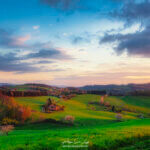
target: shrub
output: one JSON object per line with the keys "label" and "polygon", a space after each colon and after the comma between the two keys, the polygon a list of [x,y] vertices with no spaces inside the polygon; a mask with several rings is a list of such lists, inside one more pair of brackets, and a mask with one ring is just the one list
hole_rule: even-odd
{"label": "shrub", "polygon": [[115,108],[115,112],[120,113],[122,112],[122,108],[116,107]]}
{"label": "shrub", "polygon": [[139,117],[137,118],[144,119],[144,115],[142,114],[140,114],[136,116]]}
{"label": "shrub", "polygon": [[7,118],[3,118],[3,120],[1,122],[2,125],[14,125],[18,124],[18,121],[14,119]]}
{"label": "shrub", "polygon": [[115,112],[115,106],[113,104],[112,108],[112,112]]}
{"label": "shrub", "polygon": [[[10,122],[8,121],[12,122],[9,120],[10,119],[15,120],[22,122],[26,121],[31,115],[31,109],[28,107],[21,105],[18,104],[14,99],[7,96],[5,96],[0,93],[0,109],[1,107],[0,116],[0,117],[1,122],[4,118],[4,122]],[[10,118],[8,119],[5,118]]]}
{"label": "shrub", "polygon": [[118,113],[117,113],[116,117],[117,121],[122,121],[122,117],[123,119],[122,114]]}
{"label": "shrub", "polygon": [[72,123],[73,124],[75,119],[76,118],[70,115],[66,115],[68,116],[65,116],[64,121],[69,122],[67,123]]}
{"label": "shrub", "polygon": [[109,102],[105,102],[104,105],[106,107],[110,107],[111,106]]}
{"label": "shrub", "polygon": [[14,128],[14,126],[12,125],[5,125],[7,126],[2,126],[1,129],[1,133],[7,135],[8,135],[8,133],[12,131]]}
{"label": "shrub", "polygon": [[19,121],[23,122],[30,118],[31,114],[31,110],[30,107],[26,107],[26,106],[19,105],[18,108],[17,113],[17,117]]}
{"label": "shrub", "polygon": [[102,96],[100,100],[100,104],[103,105],[104,105],[104,97]]}

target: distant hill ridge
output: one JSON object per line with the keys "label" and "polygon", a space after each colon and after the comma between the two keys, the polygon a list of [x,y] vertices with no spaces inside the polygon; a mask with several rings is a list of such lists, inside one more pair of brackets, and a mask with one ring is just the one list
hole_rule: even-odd
{"label": "distant hill ridge", "polygon": [[15,89],[21,91],[21,90],[25,91],[32,90],[39,90],[39,89],[43,91],[51,89],[55,90],[53,91],[58,90],[65,89],[73,91],[79,89],[77,90],[92,91],[106,91],[109,95],[109,93],[116,94],[127,94],[138,91],[147,92],[150,94],[150,83],[142,84],[132,84],[134,83],[123,85],[124,84],[120,85],[113,84],[103,85],[88,85],[81,87],[70,87],[68,86],[64,87],[60,87],[52,85],[41,84],[37,83],[30,83],[20,84],[15,85],[15,84],[4,83],[0,83],[0,87],[2,88],[5,87],[5,89]]}
{"label": "distant hill ridge", "polygon": [[136,91],[150,91],[150,83],[146,83],[148,84],[135,84],[119,85],[112,84],[108,85],[89,85],[81,87],[80,88],[81,90],[92,91],[101,91],[106,90],[107,92],[111,92],[118,93],[116,92],[121,93],[128,93]]}
{"label": "distant hill ridge", "polygon": [[0,87],[3,86],[14,86],[15,84],[4,83],[0,83]]}

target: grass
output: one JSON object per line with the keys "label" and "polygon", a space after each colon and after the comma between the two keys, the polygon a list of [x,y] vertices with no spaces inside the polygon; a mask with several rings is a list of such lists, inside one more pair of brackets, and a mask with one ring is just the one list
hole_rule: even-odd
{"label": "grass", "polygon": [[139,141],[138,141],[135,143],[131,145],[129,145],[125,147],[120,148],[119,150],[149,150],[150,146],[150,139],[144,139]]}
{"label": "grass", "polygon": [[[45,103],[48,97],[47,96],[37,97],[29,97],[15,98],[17,102],[18,102],[24,105],[28,105],[34,110],[33,117],[37,116],[37,120],[41,116],[46,119],[51,118],[56,120],[60,120],[67,115],[71,115],[75,117],[75,122],[73,126],[67,126],[64,124],[48,122],[35,123],[31,123],[16,127],[15,130],[10,133],[9,132],[9,136],[0,136],[0,150],[30,150],[39,149],[43,150],[54,149],[60,150],[69,148],[62,148],[62,142],[63,142],[69,139],[73,145],[75,141],[79,143],[89,142],[88,146],[90,150],[104,149],[108,150],[111,149],[118,150],[116,149],[125,150],[143,148],[147,149],[149,145],[150,135],[150,119],[138,119],[137,116],[139,113],[138,111],[147,114],[150,112],[149,101],[150,103],[150,97],[109,97],[105,99],[113,105],[120,107],[128,107],[131,109],[136,108],[140,109],[135,112],[123,112],[123,122],[117,122],[115,118],[116,113],[106,111],[102,108],[98,110],[92,110],[88,108],[89,101],[93,101],[100,102],[100,96],[94,95],[90,95],[86,94],[84,95],[78,95],[70,100],[64,101],[54,97],[51,97],[60,104],[65,106],[65,110],[62,112],[55,112],[50,114],[41,112],[41,105]],[[77,148],[80,149],[88,149],[86,148]],[[97,107],[102,107],[98,105]],[[72,147],[68,149],[73,149]]]}
{"label": "grass", "polygon": [[[76,118],[76,122],[78,125],[81,124],[85,124],[90,125],[89,122],[93,123],[91,120],[95,121],[99,124],[108,123],[114,122],[116,113],[105,111],[104,110],[98,111],[94,111],[88,108],[88,102],[92,100],[93,101],[99,101],[101,96],[85,94],[87,95],[79,95],[70,100],[64,101],[54,97],[51,97],[60,104],[65,106],[65,110],[62,112],[61,113],[59,112],[49,113],[51,114],[43,113],[41,111],[41,105],[45,103],[48,98],[48,96],[36,97],[26,97],[16,98],[16,102],[17,101],[22,104],[30,106],[32,109],[36,111],[35,115],[36,114],[40,115],[45,118],[52,118],[58,120],[62,119],[63,117],[67,115],[71,115],[75,117]],[[124,115],[124,119],[135,119],[135,115],[134,115],[131,113],[125,113]],[[115,100],[118,101],[120,100]]]}
{"label": "grass", "polygon": [[[33,110],[40,111],[41,109],[41,105],[45,104],[47,99],[50,97],[46,96],[40,96],[38,97],[23,97],[15,98],[16,101],[24,105],[26,105],[30,106]],[[52,97],[53,99],[57,101],[58,99],[56,97]]]}
{"label": "grass", "polygon": [[[28,85],[15,85],[13,86],[9,86],[10,89],[16,89],[18,91],[27,91],[32,90],[30,89],[35,87],[36,86]],[[41,86],[37,86],[39,89],[47,90],[51,89],[49,87]]]}
{"label": "grass", "polygon": [[[43,149],[47,147],[51,146],[52,143],[57,143],[57,145],[52,145],[54,146],[58,149],[62,149],[61,145],[63,141],[70,139],[70,141],[78,140],[79,141],[88,141],[90,146],[91,146],[91,149],[95,147],[103,149],[107,149],[111,148],[116,149],[117,147],[121,147],[125,146],[126,144],[130,145],[131,144],[135,141],[146,137],[147,141],[150,138],[146,136],[150,134],[150,119],[146,119],[142,120],[132,120],[124,122],[116,122],[112,124],[100,126],[96,125],[92,127],[81,127],[75,126],[67,127],[63,125],[47,123],[31,124],[25,126],[19,127],[16,128],[15,131],[11,132],[8,137],[3,135],[0,139],[1,150],[8,148],[22,147],[24,149],[28,149],[28,147],[33,148],[38,147],[40,143],[41,144],[43,145]],[[123,142],[122,146],[118,143],[120,143]]]}
{"label": "grass", "polygon": [[133,105],[146,108],[150,109],[150,97],[145,97],[147,96],[143,97],[145,96],[126,96],[122,98],[127,104]]}
{"label": "grass", "polygon": [[112,105],[123,108],[125,108],[133,112],[140,113],[149,114],[150,112],[150,97],[148,97],[136,96],[138,97],[132,96],[116,97],[112,96],[114,97],[110,97],[106,98],[106,102],[107,101]]}

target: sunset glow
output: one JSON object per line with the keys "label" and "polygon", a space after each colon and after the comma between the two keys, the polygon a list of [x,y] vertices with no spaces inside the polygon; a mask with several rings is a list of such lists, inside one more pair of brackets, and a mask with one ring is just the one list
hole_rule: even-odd
{"label": "sunset glow", "polygon": [[135,13],[139,14],[141,20],[133,16],[135,14],[130,13],[132,8],[127,8],[128,3],[124,3],[124,1],[116,1],[112,0],[104,1],[94,0],[96,1],[86,0],[81,0],[77,3],[72,0],[66,4],[65,1],[56,1],[54,5],[50,0],[32,0],[28,1],[22,0],[15,0],[11,1],[7,0],[2,2],[1,1],[0,10],[0,59],[1,63],[0,68],[0,82],[15,83],[26,83],[30,82],[45,83],[51,85],[56,85],[79,86],[89,84],[109,84],[114,83],[118,84],[137,83],[143,83],[150,82],[150,40],[149,36],[150,30],[148,22],[148,16],[138,10],[138,6],[145,4],[149,5],[149,1],[136,1],[133,3]]}

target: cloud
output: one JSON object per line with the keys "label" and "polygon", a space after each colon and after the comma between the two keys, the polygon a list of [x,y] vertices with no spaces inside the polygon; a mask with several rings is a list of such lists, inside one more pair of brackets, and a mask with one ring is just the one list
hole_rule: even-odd
{"label": "cloud", "polygon": [[92,0],[94,1],[90,0],[40,0],[41,3],[47,5],[52,8],[54,8],[58,10],[65,11],[83,11],[94,12],[98,12],[102,9],[105,9],[111,7],[112,3],[116,2],[118,3],[119,1],[119,3],[123,1],[124,0],[107,0],[107,3],[106,0]]}
{"label": "cloud", "polygon": [[[15,53],[9,52],[11,53],[4,54],[0,54],[0,60],[1,64],[0,67],[0,71],[9,72],[23,73],[40,72],[53,72],[64,71],[61,69],[56,68],[52,69],[46,68],[43,66],[37,66],[35,65],[46,64],[51,64],[55,62],[48,60],[42,60],[35,62],[36,61],[29,61],[30,58],[31,59],[35,59],[35,60],[40,58],[41,59],[55,59],[59,60],[66,59],[70,59],[70,57],[69,56],[64,54],[57,50],[41,50],[38,52],[34,53],[30,53],[27,55],[19,56],[17,52]],[[30,62],[22,62],[24,61],[28,61]]]}
{"label": "cloud", "polygon": [[41,27],[38,25],[34,26],[33,27],[34,30],[37,30]]}
{"label": "cloud", "polygon": [[105,43],[117,42],[118,43],[116,47],[115,48],[115,52],[116,50],[117,54],[121,54],[126,51],[129,55],[133,55],[143,57],[150,57],[150,26],[147,26],[144,30],[135,32],[136,33],[124,34],[105,34],[105,36],[101,39],[100,40],[100,44]]}
{"label": "cloud", "polygon": [[80,36],[76,36],[72,37],[72,44],[80,44],[86,42],[86,43],[90,43],[90,40],[84,37]]}
{"label": "cloud", "polygon": [[41,50],[37,52],[28,54],[27,57],[28,58],[54,58],[59,55],[60,55],[61,52],[57,50],[53,49],[48,50],[44,49]]}
{"label": "cloud", "polygon": [[5,29],[0,28],[0,47],[5,48],[9,49],[7,48],[27,49],[38,50],[36,49],[51,47],[52,45],[52,43],[50,41],[46,42],[39,42],[39,41],[32,43],[26,43],[30,40],[31,42],[31,36],[32,35],[28,34],[24,36],[19,36],[14,33],[17,31]]}
{"label": "cloud", "polygon": [[4,55],[1,54],[0,56],[0,60],[1,64],[0,67],[0,71],[9,72],[34,72],[39,71],[39,68],[35,67],[33,67],[31,63],[25,63],[21,62],[21,60],[17,55],[17,53],[8,53]]}
{"label": "cloud", "polygon": [[30,63],[22,62],[20,58],[21,57],[15,56],[18,54],[14,53],[7,53],[9,54],[1,55],[0,56],[0,60],[1,64],[0,67],[0,71],[9,72],[14,72],[18,74],[22,73],[26,73],[41,72],[53,72],[64,71],[61,69],[48,69],[43,66],[38,67],[34,65],[40,64],[51,63],[53,62],[47,61],[40,61],[36,63],[32,63],[32,62]]}
{"label": "cloud", "polygon": [[36,62],[39,64],[48,64],[55,63],[53,61],[43,60]]}
{"label": "cloud", "polygon": [[[45,72],[58,71],[61,69],[52,69],[41,67],[39,67],[43,64],[50,64],[55,62],[52,60],[59,60],[63,61],[68,60],[72,60],[73,58],[69,55],[65,53],[65,51],[60,50],[56,48],[52,48],[52,43],[50,42],[40,42],[38,41],[34,43],[27,43],[25,42],[31,39],[31,36],[29,35],[21,36],[17,36],[15,35],[15,31],[11,30],[7,30],[3,29],[0,28],[0,45],[1,51],[5,49],[6,51],[6,53],[4,54],[0,54],[0,60],[1,64],[0,67],[0,71],[21,73],[32,72]],[[14,52],[9,52],[12,51]]]}
{"label": "cloud", "polygon": [[121,20],[125,20],[127,24],[129,24],[135,22],[135,21],[142,22],[150,19],[150,2],[149,0],[145,0],[139,1],[133,0],[131,1],[127,0],[126,2],[125,0],[121,8],[121,9],[116,10],[112,12],[113,17],[118,18]]}
{"label": "cloud", "polygon": [[1,47],[10,48],[22,48],[22,47],[24,48],[29,47],[24,43],[29,40],[30,40],[30,35],[20,36],[16,36],[14,35],[14,31],[10,30],[1,29],[0,27],[0,45]]}
{"label": "cloud", "polygon": [[30,59],[41,58],[50,59],[65,60],[72,59],[71,56],[70,56],[59,50],[55,49],[42,49],[37,52],[33,53],[29,53],[29,54],[25,56],[25,58]]}
{"label": "cloud", "polygon": [[59,9],[62,10],[66,10],[77,9],[79,7],[78,4],[81,0],[40,0],[40,2],[48,5],[53,8]]}
{"label": "cloud", "polygon": [[150,18],[150,1],[148,0],[135,0],[129,1],[131,0],[125,0],[127,1],[122,1],[122,5],[118,10],[118,8],[112,11],[112,12],[108,14],[115,19],[117,18],[120,21],[124,21],[126,30],[129,25],[140,23],[142,28],[138,29],[140,30],[134,33],[125,33],[127,34],[117,33],[120,32],[116,30],[113,34],[107,32],[104,36],[104,37],[100,39],[100,44],[103,43],[113,43],[118,46],[113,47],[117,54],[121,54],[127,51],[128,55],[131,55],[143,57],[150,57],[150,36],[149,38],[150,30],[150,22],[149,24]]}

